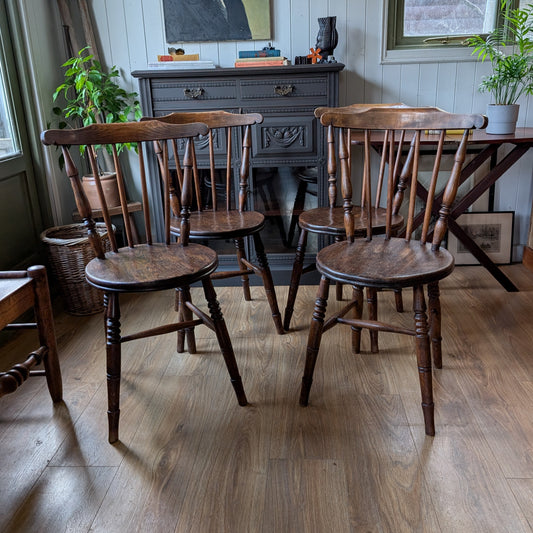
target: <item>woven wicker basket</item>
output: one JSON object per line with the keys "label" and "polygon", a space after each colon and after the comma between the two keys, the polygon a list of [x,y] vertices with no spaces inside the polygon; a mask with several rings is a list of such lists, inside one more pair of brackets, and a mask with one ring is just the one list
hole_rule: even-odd
{"label": "woven wicker basket", "polygon": [[[47,250],[52,276],[57,282],[68,313],[75,315],[86,315],[95,314],[103,310],[103,292],[89,285],[85,277],[85,267],[95,256],[87,236],[87,231],[83,224],[72,224],[72,225],[53,227],[46,230],[41,234],[41,239]],[[106,251],[110,251],[110,244],[105,224],[97,222],[97,230],[102,238]]]}

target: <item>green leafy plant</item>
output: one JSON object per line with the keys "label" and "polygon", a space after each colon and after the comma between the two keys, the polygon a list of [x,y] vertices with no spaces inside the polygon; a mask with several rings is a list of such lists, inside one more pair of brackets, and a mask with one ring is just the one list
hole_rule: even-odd
{"label": "green leafy plant", "polygon": [[[472,54],[477,54],[479,59],[483,62],[488,59],[492,65],[492,74],[483,79],[479,88],[481,92],[487,92],[491,94],[495,104],[507,105],[515,103],[522,94],[533,94],[533,3],[521,8],[511,8],[510,0],[501,0],[501,15],[504,23],[503,27],[497,28],[490,32],[486,38],[477,35],[466,40],[466,44],[474,48]],[[506,47],[510,47],[507,54]]]}
{"label": "green leafy plant", "polygon": [[[53,94],[53,101],[57,102],[61,95],[64,101],[64,107],[54,107],[53,112],[57,119],[57,128],[61,128],[85,126],[96,123],[106,123],[127,122],[131,118],[138,120],[142,115],[137,93],[133,92],[128,92],[120,86],[117,81],[120,75],[116,66],[112,67],[109,72],[105,72],[100,64],[89,51],[89,47],[85,47],[75,56],[66,61],[61,67],[66,67],[64,82],[56,88]],[[129,143],[118,146],[119,152],[125,149],[137,149],[134,144]],[[81,154],[85,153],[85,147],[80,147]],[[107,151],[111,154],[111,149],[107,146]]]}

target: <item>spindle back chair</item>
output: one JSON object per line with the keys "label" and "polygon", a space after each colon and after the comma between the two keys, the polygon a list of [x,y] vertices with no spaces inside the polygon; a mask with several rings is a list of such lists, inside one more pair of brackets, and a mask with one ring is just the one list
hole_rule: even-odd
{"label": "spindle back chair", "polygon": [[[190,219],[190,238],[197,240],[211,240],[232,239],[235,244],[238,270],[220,270],[212,274],[212,279],[225,279],[235,277],[241,277],[245,300],[251,300],[250,286],[248,275],[256,273],[262,280],[276,330],[280,334],[284,333],[271,272],[260,233],[265,225],[265,214],[247,209],[249,188],[250,161],[252,145],[252,126],[263,122],[263,117],[256,113],[240,114],[223,111],[206,111],[204,112],[177,112],[157,118],[158,121],[171,124],[184,124],[198,121],[207,124],[209,128],[207,135],[196,142],[196,156],[203,159],[202,166],[208,167],[209,175],[206,188],[200,178],[198,170],[194,173],[194,207]],[[181,234],[176,213],[180,213],[178,200],[181,181],[181,170],[177,164],[175,168],[176,179],[170,193],[173,216],[171,218],[171,233],[179,238]],[[251,237],[253,241],[257,261],[253,262],[247,257],[246,244]],[[178,157],[180,150],[179,143],[173,142],[174,158]],[[223,184],[219,183],[216,176],[220,172],[223,176]],[[222,189],[224,200],[219,202],[220,189]],[[151,117],[142,117],[142,121],[155,120]],[[203,189],[207,189],[211,194],[203,195]],[[238,183],[233,177],[238,171]]]}
{"label": "spindle back chair", "polygon": [[[240,406],[247,403],[231,342],[210,277],[219,264],[217,254],[207,247],[189,242],[190,216],[195,159],[194,152],[194,138],[208,133],[207,125],[199,123],[175,125],[154,121],[144,122],[115,124],[99,124],[72,130],[49,130],[42,133],[43,144],[60,146],[65,160],[65,168],[73,189],[78,210],[88,232],[88,236],[96,256],[86,267],[86,278],[89,283],[104,292],[106,336],[109,434],[110,443],[118,440],[120,374],[122,343],[157,335],[188,330],[202,324],[214,330]],[[124,293],[157,291],[177,288],[182,293],[181,300],[191,316],[183,320],[181,314],[176,322],[125,335],[121,335],[119,295]],[[110,147],[118,180],[127,245],[119,248],[112,226],[106,201],[102,191],[96,154],[97,148]],[[145,243],[139,244],[134,242],[125,192],[126,169],[118,155],[118,147],[126,143],[136,145],[137,165],[131,165],[138,173],[138,188],[141,192],[144,215]],[[76,165],[70,151],[71,146],[77,150],[80,145],[85,145],[102,206],[102,213],[111,242],[111,251],[105,253]],[[158,142],[161,151],[158,155],[163,186],[164,240],[160,243],[152,234],[150,200],[147,184],[147,164],[153,153],[153,142]],[[177,244],[171,237],[171,219],[169,153],[169,144],[172,139],[179,139],[185,146],[183,159],[178,163],[182,169],[182,184],[179,216],[180,240]],[[202,284],[209,309],[209,315],[191,303],[189,287],[197,281]]]}
{"label": "spindle back chair", "polygon": [[[338,206],[338,193],[340,186],[335,159],[331,156],[330,151],[335,149],[335,131],[327,129],[327,145],[328,161],[327,165],[328,181],[328,206],[315,208],[302,212],[298,218],[300,233],[293,265],[288,295],[284,313],[284,329],[289,330],[302,274],[316,270],[316,266],[314,262],[304,267],[308,235],[310,233],[325,235],[337,241],[345,239],[345,232],[342,206]],[[336,108],[322,107],[316,108],[314,114],[319,119],[326,113],[332,112],[342,114],[348,114],[358,113],[375,108],[404,108],[409,107],[402,103],[385,103],[381,104],[354,104]],[[376,184],[378,191],[375,200],[375,204],[372,210],[373,224],[373,230],[376,234],[383,233],[385,226],[385,210],[381,205],[381,191],[383,179],[383,168]],[[367,216],[359,209],[362,202],[354,207],[355,234],[360,237],[364,234],[366,223],[363,216]],[[377,296],[374,290],[370,290],[367,296],[370,315],[377,318]],[[348,148],[348,167],[351,172],[351,132],[349,128],[343,130]],[[401,205],[397,205],[394,214],[394,229],[399,229],[403,224],[403,219],[399,211]],[[400,291],[395,291],[396,307],[399,312],[403,311],[403,303]],[[338,283],[336,287],[337,300],[342,300],[342,284]],[[395,165],[395,176],[400,172],[400,149]],[[372,334],[373,346],[373,351],[378,352],[377,334]],[[407,172],[408,168],[404,168],[402,172]],[[362,188],[361,197],[365,194]]]}
{"label": "spindle back chair", "polygon": [[[307,354],[300,398],[301,405],[307,405],[316,361],[323,333],[339,324],[350,325],[353,336],[353,346],[359,346],[361,329],[414,336],[426,434],[434,435],[434,408],[432,386],[432,349],[434,366],[442,368],[441,335],[441,315],[439,281],[451,273],[454,266],[454,257],[440,245],[446,234],[447,220],[458,189],[461,170],[465,160],[470,129],[486,127],[486,118],[481,115],[460,115],[429,108],[395,109],[374,109],[352,114],[329,112],[322,115],[321,122],[329,131],[332,138],[334,129],[340,129],[337,149],[329,152],[329,164],[340,166],[345,231],[346,239],[324,248],[317,253],[317,268],[321,276],[307,344]],[[347,143],[346,128],[362,138],[364,157],[363,171],[364,195],[361,211],[368,213],[373,203],[371,155],[377,145],[381,149],[381,168],[386,168],[386,208],[384,233],[375,235],[373,217],[365,216],[364,238],[356,238],[356,219],[359,215],[352,203],[352,184],[349,166],[349,147]],[[366,287],[377,289],[396,289],[413,288],[414,329],[363,318],[360,292]],[[426,201],[423,206],[424,218],[419,238],[415,238],[414,219],[417,210],[417,190],[421,139],[426,130],[439,131],[439,141],[433,157],[433,167]],[[441,206],[433,206],[447,129],[464,130],[461,141],[448,146],[456,146],[453,165],[446,182]],[[330,281],[351,285],[354,289],[354,298],[350,303],[324,321]],[[396,184],[395,165],[397,149],[403,136],[412,136],[409,170],[402,183]],[[406,195],[407,207],[405,238],[395,237],[394,218],[395,196]],[[428,289],[429,321],[426,312],[425,285]],[[347,316],[352,309],[354,317]]]}

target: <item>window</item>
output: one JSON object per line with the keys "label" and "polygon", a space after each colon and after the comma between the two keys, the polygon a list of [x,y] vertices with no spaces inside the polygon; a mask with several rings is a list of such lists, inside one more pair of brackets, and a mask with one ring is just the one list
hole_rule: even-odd
{"label": "window", "polygon": [[[470,35],[489,33],[499,22],[500,0],[388,0],[384,23],[383,58],[385,62],[393,58],[407,58],[411,56],[416,60],[423,60],[426,56],[435,60],[451,60],[468,59],[471,55],[471,51],[462,45],[465,38]],[[527,4],[530,0],[509,0],[509,4],[513,8]],[[407,53],[396,53],[403,51]]]}
{"label": "window", "polygon": [[0,59],[0,160],[9,158],[16,154],[20,153],[18,138],[15,132],[13,117],[8,96],[9,95],[6,82],[2,61]]}

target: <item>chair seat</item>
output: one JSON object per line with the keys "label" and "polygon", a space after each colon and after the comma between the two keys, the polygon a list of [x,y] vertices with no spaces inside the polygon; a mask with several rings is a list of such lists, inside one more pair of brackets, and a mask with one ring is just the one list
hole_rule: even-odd
{"label": "chair seat", "polygon": [[[343,207],[320,207],[305,211],[299,215],[299,224],[301,228],[313,233],[318,233],[336,236],[345,236],[344,217],[344,211]],[[372,208],[372,224],[373,234],[384,233],[386,224],[386,208]],[[356,237],[366,235],[366,217],[362,213],[360,206],[354,206],[353,210]],[[392,229],[397,231],[403,224],[403,217],[399,215],[393,215],[392,220]]]}
{"label": "chair seat", "polygon": [[[233,239],[250,235],[261,230],[265,222],[265,218],[263,214],[255,211],[246,211],[242,212],[221,210],[222,211],[211,211],[193,212],[190,216],[190,238],[231,238]],[[180,230],[180,220],[176,217],[171,217],[171,232],[179,236]]]}
{"label": "chair seat", "polygon": [[0,329],[2,329],[21,315],[25,311],[27,310],[32,302],[33,294],[33,290],[31,286],[33,281],[30,277],[18,278],[0,279],[0,301],[2,304],[0,310]]}
{"label": "chair seat", "polygon": [[441,248],[436,252],[431,251],[431,244],[422,244],[418,241],[406,241],[400,238],[387,239],[383,236],[378,236],[369,241],[362,239],[357,239],[353,242],[342,241],[323,248],[317,255],[317,269],[323,274],[334,280],[344,283],[370,287],[393,288],[400,288],[426,284],[440,280],[452,272],[454,265],[454,259],[451,253]]}
{"label": "chair seat", "polygon": [[140,245],[133,248],[122,248],[117,252],[108,252],[105,259],[93,259],[86,265],[86,277],[88,282],[100,289],[119,292],[124,291],[142,292],[156,290],[162,290],[189,285],[211,274],[218,267],[218,258],[216,252],[204,246],[192,243],[185,247],[178,244],[164,245],[165,244]]}

